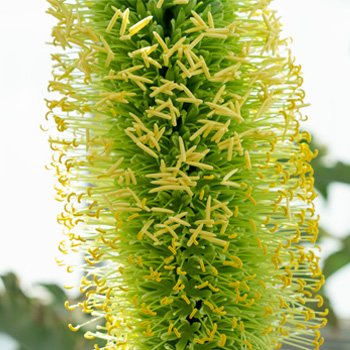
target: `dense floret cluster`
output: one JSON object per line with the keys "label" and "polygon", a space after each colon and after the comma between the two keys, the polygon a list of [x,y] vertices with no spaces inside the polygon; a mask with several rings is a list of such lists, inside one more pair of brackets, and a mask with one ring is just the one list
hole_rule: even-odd
{"label": "dense floret cluster", "polygon": [[[57,100],[47,101],[49,111],[47,118],[53,120],[59,133],[50,135],[49,142],[55,153],[51,165],[57,172],[57,200],[64,202],[64,212],[57,218],[65,227],[66,239],[58,246],[65,260],[56,260],[68,270],[83,273],[80,288],[87,299],[78,305],[65,304],[70,310],[78,306],[91,315],[96,327],[85,334],[86,338],[100,338],[106,341],[105,349],[153,350],[157,349],[196,350],[222,349],[259,350],[279,349],[283,343],[307,350],[312,343],[317,350],[322,341],[319,329],[326,322],[324,313],[313,311],[311,302],[322,306],[322,298],[316,294],[324,281],[315,253],[318,223],[313,203],[315,196],[310,160],[315,156],[309,149],[310,134],[299,129],[304,96],[299,66],[295,66],[286,39],[280,39],[280,24],[275,12],[268,8],[269,0],[105,0],[91,1],[48,0],[51,8],[47,11],[58,19],[53,31],[53,44],[62,48],[52,55],[55,65],[49,89],[61,95]],[[73,331],[85,325],[69,325]]]}

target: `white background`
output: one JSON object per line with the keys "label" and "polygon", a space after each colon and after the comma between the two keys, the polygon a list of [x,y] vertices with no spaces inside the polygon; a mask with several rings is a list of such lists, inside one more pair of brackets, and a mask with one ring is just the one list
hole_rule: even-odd
{"label": "white background", "polygon": [[[56,216],[61,210],[60,204],[54,201],[53,174],[44,169],[44,165],[50,162],[51,151],[47,140],[48,134],[41,131],[38,126],[44,122],[44,116],[47,111],[43,98],[48,96],[46,88],[51,72],[50,54],[52,47],[44,44],[50,40],[51,28],[56,21],[44,13],[47,8],[46,1],[32,1],[24,0],[8,1],[0,0],[0,205],[1,239],[0,274],[12,270],[19,276],[24,286],[29,287],[36,282],[56,282],[60,284],[72,282],[74,278],[56,266],[54,259],[61,236],[61,229],[56,222]],[[350,0],[275,0],[271,6],[278,10],[284,24],[283,36],[292,36],[294,40],[292,48],[298,64],[302,64],[303,76],[305,80],[306,100],[313,105],[306,110],[309,120],[304,126],[314,134],[318,142],[327,146],[330,151],[329,162],[340,160],[350,163],[350,139],[349,135],[350,117],[349,107],[350,95]],[[349,209],[350,187],[336,184],[331,187],[330,200],[326,207],[322,200],[317,200],[318,210],[322,217],[321,224],[334,234],[342,237],[350,232],[350,220]],[[329,280],[328,292],[340,317],[350,318],[350,302],[348,296],[350,288],[350,267],[346,267]],[[324,250],[325,255],[337,247],[331,240]]]}

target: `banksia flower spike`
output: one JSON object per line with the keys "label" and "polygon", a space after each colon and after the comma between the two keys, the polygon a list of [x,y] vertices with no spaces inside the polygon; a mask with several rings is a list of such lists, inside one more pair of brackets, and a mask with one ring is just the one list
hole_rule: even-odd
{"label": "banksia flower spike", "polygon": [[[295,66],[286,39],[280,39],[280,23],[275,12],[268,8],[270,0],[98,0],[49,0],[49,11],[58,21],[53,30],[53,45],[62,47],[52,57],[55,62],[49,90],[61,94],[60,99],[48,101],[48,120],[53,120],[61,136],[50,135],[49,142],[55,153],[51,165],[57,172],[57,200],[64,202],[64,212],[57,218],[65,227],[66,240],[58,246],[64,257],[56,260],[70,272],[83,273],[79,290],[87,296],[79,306],[92,317],[85,337],[105,340],[103,349],[133,349],[138,350],[169,349],[222,349],[262,350],[279,349],[284,343],[296,349],[318,348],[322,343],[319,328],[325,325],[327,311],[314,311],[312,307],[322,306],[322,299],[317,293],[324,280],[315,253],[318,222],[313,203],[315,196],[310,160],[316,155],[309,150],[310,135],[298,128],[305,105],[299,66]],[[86,325],[68,325],[74,331]],[[68,309],[77,307],[66,303]]]}

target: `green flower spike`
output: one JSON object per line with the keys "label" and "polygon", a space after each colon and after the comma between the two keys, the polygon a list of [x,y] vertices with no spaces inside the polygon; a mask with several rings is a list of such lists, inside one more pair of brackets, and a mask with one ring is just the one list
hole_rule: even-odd
{"label": "green flower spike", "polygon": [[[313,203],[315,196],[310,160],[315,156],[309,149],[310,134],[299,131],[299,122],[305,120],[300,111],[305,106],[300,67],[295,65],[285,39],[279,39],[280,24],[275,12],[268,8],[269,0],[48,0],[51,6],[48,12],[59,21],[53,30],[53,45],[63,47],[51,56],[55,62],[49,90],[60,93],[61,99],[47,101],[49,112],[62,136],[48,138],[55,153],[52,164],[58,176],[57,200],[64,202],[64,212],[57,218],[66,228],[66,239],[58,246],[65,258],[57,261],[71,272],[83,273],[79,290],[87,296],[79,306],[92,316],[85,337],[103,339],[106,345],[100,349],[171,350],[197,349],[272,350],[286,344],[296,349],[318,349],[323,342],[319,328],[325,325],[327,311],[314,311],[311,307],[322,306],[322,298],[316,294],[324,281],[315,253],[318,224]],[[86,325],[68,325],[74,331]],[[66,303],[68,309],[76,308]]]}

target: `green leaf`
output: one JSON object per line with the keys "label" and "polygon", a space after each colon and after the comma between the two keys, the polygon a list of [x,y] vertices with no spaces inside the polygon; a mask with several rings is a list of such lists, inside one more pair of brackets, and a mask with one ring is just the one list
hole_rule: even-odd
{"label": "green leaf", "polygon": [[340,269],[347,265],[350,261],[350,251],[349,247],[343,246],[343,249],[340,250],[334,253],[327,257],[323,270],[323,273],[326,279],[327,279],[336,272]]}
{"label": "green leaf", "polygon": [[[68,313],[63,304],[57,300],[66,300],[67,297],[61,288],[53,284],[42,284],[54,297],[54,302],[47,304],[40,299],[28,297],[21,289],[18,278],[11,272],[1,277],[4,285],[4,289],[0,294],[0,332],[7,334],[17,341],[20,350],[60,350],[67,349],[82,350],[94,347],[92,341],[84,339],[82,336],[85,331],[78,331],[80,338],[68,329],[67,325],[70,323],[75,324],[82,323],[87,320],[89,316],[83,316],[79,313]],[[73,319],[78,315],[80,319]]]}
{"label": "green leaf", "polygon": [[63,289],[57,285],[53,284],[40,283],[39,285],[45,288],[45,290],[47,290],[53,298],[55,303],[60,303],[62,306],[67,299],[67,297]]}
{"label": "green leaf", "polygon": [[4,285],[6,292],[13,295],[20,294],[24,296],[19,286],[19,281],[15,274],[10,272],[10,273],[1,276],[2,281]]}
{"label": "green leaf", "polygon": [[346,164],[342,162],[337,162],[334,166],[330,167],[325,166],[322,161],[313,161],[311,164],[314,170],[315,186],[326,200],[328,196],[328,190],[330,183],[337,182],[346,184],[350,184],[350,165]]}

